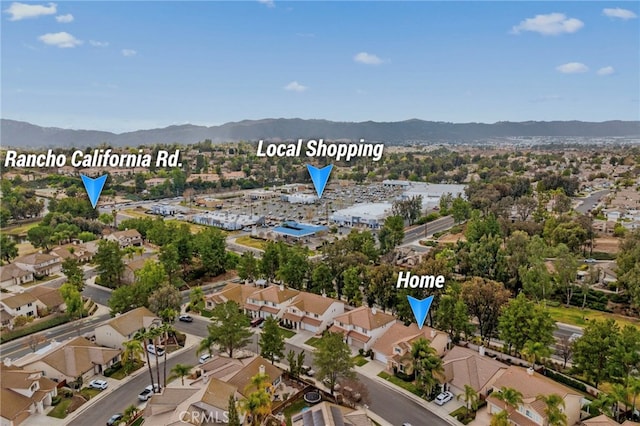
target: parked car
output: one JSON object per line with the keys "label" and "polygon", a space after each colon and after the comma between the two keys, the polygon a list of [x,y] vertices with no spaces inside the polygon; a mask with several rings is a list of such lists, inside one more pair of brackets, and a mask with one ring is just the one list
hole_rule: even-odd
{"label": "parked car", "polygon": [[439,394],[434,401],[436,404],[441,406],[453,399],[454,395],[450,392],[446,391]]}
{"label": "parked car", "polygon": [[184,322],[193,322],[193,317],[187,314],[183,314],[179,316],[179,321]]}
{"label": "parked car", "polygon": [[301,368],[302,373],[308,376],[312,377],[315,375],[315,371],[310,367],[305,365],[302,365]]}
{"label": "parked car", "polygon": [[256,318],[250,321],[252,322],[250,323],[251,327],[256,327],[263,323],[265,321],[264,318],[258,317],[260,318]]}
{"label": "parked car", "polygon": [[583,336],[579,333],[574,333],[568,338],[569,343],[573,343],[574,342]]}
{"label": "parked car", "polygon": [[89,384],[88,386],[91,388],[103,390],[107,388],[108,387],[108,383],[104,380],[92,380]]}
{"label": "parked car", "polygon": [[205,363],[211,359],[211,355],[209,354],[203,354],[203,355],[199,357],[199,362],[200,364],[204,364]]}
{"label": "parked car", "polygon": [[146,401],[153,396],[154,392],[154,387],[157,393],[158,392],[162,389],[161,388],[156,382],[153,386],[149,385],[138,395],[138,399],[141,401]]}
{"label": "parked car", "polygon": [[111,426],[115,425],[124,417],[123,414],[119,413],[112,415],[108,420],[106,424],[107,426]]}
{"label": "parked car", "polygon": [[156,347],[156,346],[152,344],[148,344],[147,347],[147,351],[151,354],[158,356],[163,356],[164,354],[164,349],[160,347]]}

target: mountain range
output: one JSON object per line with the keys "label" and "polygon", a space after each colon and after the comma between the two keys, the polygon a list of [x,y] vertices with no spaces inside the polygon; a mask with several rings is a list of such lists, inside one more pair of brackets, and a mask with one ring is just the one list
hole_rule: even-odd
{"label": "mountain range", "polygon": [[4,147],[23,148],[87,147],[104,143],[113,146],[137,146],[145,144],[168,143],[189,144],[209,139],[214,142],[255,141],[260,139],[274,141],[305,139],[345,140],[356,141],[361,139],[394,144],[413,141],[432,142],[459,142],[485,140],[491,138],[512,137],[640,137],[640,121],[616,121],[594,122],[572,121],[543,121],[480,123],[459,123],[437,122],[414,119],[397,122],[336,122],[326,120],[277,118],[279,119],[246,120],[215,126],[178,125],[155,129],[133,131],[119,134],[105,131],[63,129],[52,127],[43,127],[26,122],[2,118],[0,126],[0,145]]}

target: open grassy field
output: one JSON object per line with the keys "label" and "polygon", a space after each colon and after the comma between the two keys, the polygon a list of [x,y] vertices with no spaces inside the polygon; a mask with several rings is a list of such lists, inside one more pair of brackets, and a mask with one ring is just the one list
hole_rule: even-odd
{"label": "open grassy field", "polygon": [[259,249],[260,250],[264,250],[267,243],[263,240],[251,238],[250,236],[241,236],[234,241],[238,244],[253,248]]}
{"label": "open grassy field", "polygon": [[636,327],[640,327],[640,319],[625,317],[620,315],[587,309],[582,310],[582,309],[575,307],[570,307],[561,306],[557,307],[547,307],[552,317],[555,321],[582,327],[586,326],[590,321],[597,320],[601,321],[609,318],[613,318],[617,322],[619,326],[631,325]]}

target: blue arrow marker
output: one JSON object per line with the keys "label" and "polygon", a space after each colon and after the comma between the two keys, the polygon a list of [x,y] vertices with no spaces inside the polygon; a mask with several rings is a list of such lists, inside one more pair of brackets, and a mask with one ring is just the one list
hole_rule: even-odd
{"label": "blue arrow marker", "polygon": [[328,165],[321,169],[315,167],[308,164],[307,163],[307,167],[313,183],[319,198],[321,198],[323,192],[327,183],[330,173],[334,165]]}
{"label": "blue arrow marker", "polygon": [[80,174],[87,193],[93,208],[95,209],[97,203],[100,195],[102,191],[108,175],[101,176],[94,179],[87,176]]}
{"label": "blue arrow marker", "polygon": [[423,327],[424,323],[433,300],[433,296],[429,296],[428,298],[420,300],[415,298],[411,296],[407,296],[412,310],[416,319],[416,321],[420,329]]}

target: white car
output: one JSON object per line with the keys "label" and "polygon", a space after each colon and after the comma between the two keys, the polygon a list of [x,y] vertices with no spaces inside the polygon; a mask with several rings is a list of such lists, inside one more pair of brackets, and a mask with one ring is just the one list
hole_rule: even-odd
{"label": "white car", "polygon": [[156,347],[156,346],[152,344],[148,344],[147,347],[147,351],[151,354],[158,356],[163,356],[164,354],[164,349],[160,347]]}
{"label": "white car", "polygon": [[582,337],[582,334],[577,333],[573,333],[569,338],[568,341],[571,343],[575,342],[577,340]]}
{"label": "white car", "polygon": [[454,394],[450,393],[452,392],[446,391],[439,394],[434,401],[436,404],[441,406],[453,399]]}
{"label": "white car", "polygon": [[88,385],[90,388],[103,390],[107,388],[108,387],[108,383],[104,380],[92,380]]}

